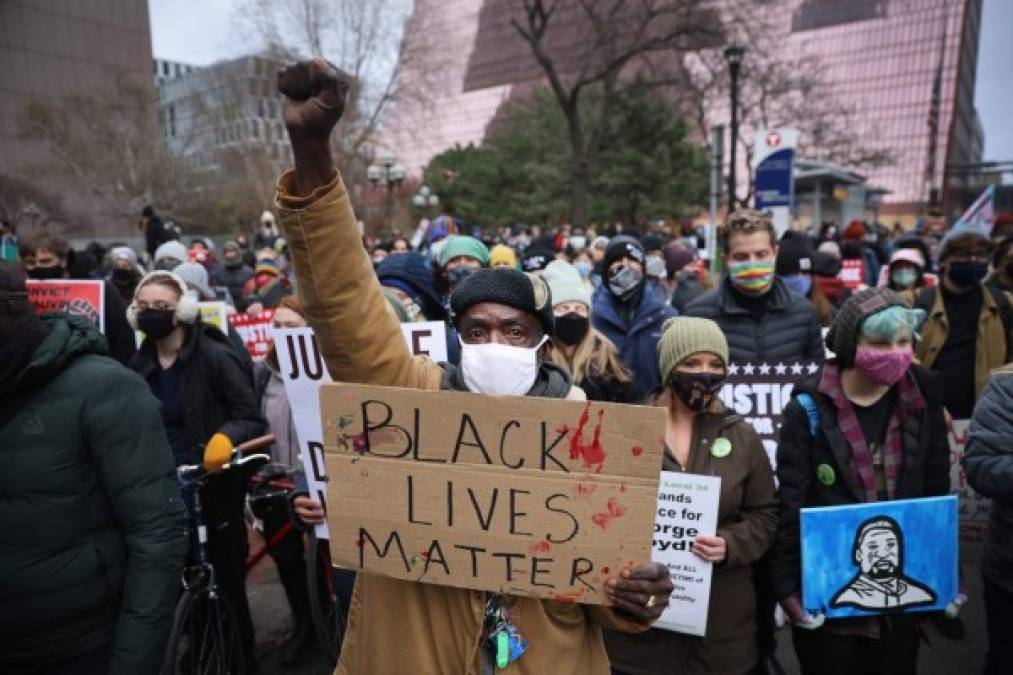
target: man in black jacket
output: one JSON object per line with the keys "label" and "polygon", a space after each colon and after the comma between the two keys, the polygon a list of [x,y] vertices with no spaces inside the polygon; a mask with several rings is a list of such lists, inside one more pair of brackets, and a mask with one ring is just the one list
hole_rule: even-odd
{"label": "man in black jacket", "polygon": [[[73,278],[68,268],[68,263],[72,254],[69,244],[62,236],[49,232],[43,232],[23,239],[20,244],[20,256],[29,278],[41,280]],[[125,317],[125,306],[116,289],[103,281],[104,325],[104,333],[110,355],[122,364],[126,365],[136,350],[136,341],[134,332],[128,324]]]}
{"label": "man in black jacket", "polygon": [[974,411],[963,464],[971,487],[992,500],[989,526],[986,535],[982,569],[984,580],[984,595],[989,644],[985,675],[1001,675],[1013,672],[1013,603],[1013,450],[1009,441],[1013,436],[1013,366],[1007,366],[994,372]]}
{"label": "man in black jacket", "polygon": [[722,244],[728,270],[717,289],[697,299],[686,308],[684,315],[710,319],[717,322],[727,337],[732,360],[782,359],[822,359],[824,355],[820,318],[809,300],[787,288],[774,272],[777,250],[774,230],[769,215],[751,210],[741,210],[732,213],[727,219]]}
{"label": "man in black jacket", "polygon": [[23,275],[8,262],[0,262],[0,489],[0,673],[157,673],[170,629],[183,561],[183,509],[158,406],[142,379],[105,355],[105,342],[92,323],[80,317],[50,314],[38,318],[28,301]]}

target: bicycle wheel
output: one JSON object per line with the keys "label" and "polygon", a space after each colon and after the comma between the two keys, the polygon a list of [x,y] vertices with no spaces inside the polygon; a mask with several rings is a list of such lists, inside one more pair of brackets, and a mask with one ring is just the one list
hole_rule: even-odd
{"label": "bicycle wheel", "polygon": [[326,542],[323,546],[311,529],[306,559],[311,617],[320,647],[334,664],[338,660],[345,631],[345,614],[337,595],[334,583],[329,551]]}
{"label": "bicycle wheel", "polygon": [[242,643],[235,617],[235,613],[224,597],[219,593],[212,597],[207,587],[184,590],[177,604],[173,625],[162,668],[162,675],[243,675],[245,668]]}

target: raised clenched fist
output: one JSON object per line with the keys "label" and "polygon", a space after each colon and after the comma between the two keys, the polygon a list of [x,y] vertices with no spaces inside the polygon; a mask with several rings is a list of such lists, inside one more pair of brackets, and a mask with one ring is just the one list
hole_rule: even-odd
{"label": "raised clenched fist", "polygon": [[346,96],[349,86],[349,76],[333,65],[322,59],[314,59],[283,67],[278,74],[278,89],[286,98],[284,109],[284,122],[292,139],[327,139],[344,111]]}

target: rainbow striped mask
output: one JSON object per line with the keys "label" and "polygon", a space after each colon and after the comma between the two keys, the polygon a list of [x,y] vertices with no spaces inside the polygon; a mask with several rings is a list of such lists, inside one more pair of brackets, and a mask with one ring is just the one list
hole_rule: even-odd
{"label": "rainbow striped mask", "polygon": [[774,277],[774,261],[746,261],[748,262],[733,263],[729,265],[729,271],[730,281],[736,289],[745,295],[758,296],[765,294],[771,287]]}

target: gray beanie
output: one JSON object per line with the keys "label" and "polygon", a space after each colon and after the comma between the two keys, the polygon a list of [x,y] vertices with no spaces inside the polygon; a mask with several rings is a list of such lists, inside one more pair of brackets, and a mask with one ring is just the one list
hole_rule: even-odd
{"label": "gray beanie", "polygon": [[896,292],[884,287],[876,287],[862,290],[855,293],[841,306],[833,321],[825,341],[826,347],[835,353],[837,361],[841,368],[847,368],[853,365],[861,327],[866,318],[892,306],[909,307],[903,298]]}
{"label": "gray beanie", "polygon": [[686,358],[696,353],[707,352],[717,354],[727,367],[729,360],[729,350],[726,337],[717,323],[708,319],[678,316],[667,320],[662,327],[662,334],[657,345],[659,357],[659,369],[663,383],[667,384],[673,370]]}

